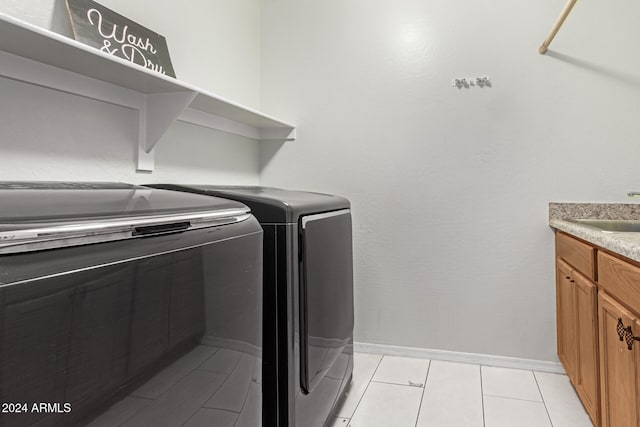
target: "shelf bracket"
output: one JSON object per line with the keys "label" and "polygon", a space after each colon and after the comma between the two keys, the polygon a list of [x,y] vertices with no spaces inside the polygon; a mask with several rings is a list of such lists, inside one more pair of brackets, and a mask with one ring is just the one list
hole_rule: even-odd
{"label": "shelf bracket", "polygon": [[295,141],[296,137],[296,129],[292,127],[293,128],[262,128],[260,131],[260,140],[265,141]]}
{"label": "shelf bracket", "polygon": [[198,92],[192,91],[185,91],[183,92],[153,93],[145,95],[146,101],[139,111],[138,118],[138,124],[139,128],[138,139],[137,171],[144,172],[150,172],[154,170],[155,162],[155,146],[168,129],[180,115],[183,110],[196,98]]}

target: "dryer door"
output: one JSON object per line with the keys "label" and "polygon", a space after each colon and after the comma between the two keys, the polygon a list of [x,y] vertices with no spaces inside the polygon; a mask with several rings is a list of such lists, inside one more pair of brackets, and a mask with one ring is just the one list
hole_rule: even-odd
{"label": "dryer door", "polygon": [[354,321],[353,308],[352,232],[350,209],[345,209],[326,213],[305,216],[300,219],[301,246],[300,271],[301,276],[300,303],[300,341],[301,371],[300,380],[303,393],[309,394],[322,379],[348,344],[352,343]]}

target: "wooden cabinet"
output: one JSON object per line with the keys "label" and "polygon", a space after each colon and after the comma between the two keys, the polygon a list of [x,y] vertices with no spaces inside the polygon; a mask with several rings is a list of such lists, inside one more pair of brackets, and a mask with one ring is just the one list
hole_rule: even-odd
{"label": "wooden cabinet", "polygon": [[574,384],[576,383],[578,368],[577,370],[578,360],[578,337],[577,330],[576,295],[574,281],[571,277],[572,271],[570,266],[560,259],[558,259],[557,264],[556,278],[557,282],[556,294],[557,304],[557,349],[559,358],[567,374]]}
{"label": "wooden cabinet", "polygon": [[603,427],[640,427],[640,263],[612,254],[558,231],[556,237],[557,327],[558,355],[570,379],[594,424]]}
{"label": "wooden cabinet", "polygon": [[599,279],[599,287],[615,298],[633,311],[640,312],[640,268],[630,263],[614,257],[600,251],[598,255]]}
{"label": "wooden cabinet", "polygon": [[599,401],[598,396],[599,388],[598,359],[597,288],[592,282],[562,259],[558,257],[556,274],[557,286],[557,341],[558,355],[569,377],[594,424],[598,426],[599,412]]}
{"label": "wooden cabinet", "polygon": [[640,394],[639,374],[640,366],[640,346],[632,340],[630,347],[626,339],[628,334],[640,333],[640,324],[637,317],[604,292],[600,292],[598,299],[599,304],[600,354],[602,427],[636,427],[640,425],[640,408],[638,401]]}
{"label": "wooden cabinet", "polygon": [[570,265],[590,280],[596,280],[596,252],[595,248],[586,243],[580,241],[565,234],[556,233],[556,257],[564,260]]}
{"label": "wooden cabinet", "polygon": [[578,380],[575,384],[576,389],[593,423],[598,426],[599,414],[599,379],[598,346],[597,295],[597,289],[594,284],[575,271],[572,276],[575,282],[575,297],[577,318],[578,356]]}
{"label": "wooden cabinet", "polygon": [[600,296],[599,294],[600,353],[602,426],[609,427],[640,426],[640,355],[639,342],[633,338],[640,334],[640,324],[638,320],[640,313],[640,268],[633,264],[599,251],[598,258]]}

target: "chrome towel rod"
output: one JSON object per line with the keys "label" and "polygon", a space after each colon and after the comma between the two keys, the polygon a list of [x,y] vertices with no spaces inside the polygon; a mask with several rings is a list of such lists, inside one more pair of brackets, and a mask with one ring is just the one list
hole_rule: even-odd
{"label": "chrome towel rod", "polygon": [[541,54],[545,54],[547,51],[549,46],[553,40],[555,36],[564,23],[564,22],[574,6],[578,0],[568,0],[565,6],[560,15],[556,21],[551,31],[537,51]]}

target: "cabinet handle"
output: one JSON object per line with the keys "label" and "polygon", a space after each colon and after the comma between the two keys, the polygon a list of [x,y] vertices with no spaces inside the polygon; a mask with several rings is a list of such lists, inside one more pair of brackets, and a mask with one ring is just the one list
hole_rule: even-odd
{"label": "cabinet handle", "polygon": [[617,333],[619,337],[620,341],[622,341],[624,340],[625,332],[624,325],[621,318],[618,318],[618,321],[616,329]]}
{"label": "cabinet handle", "polygon": [[623,323],[621,318],[618,318],[618,321],[616,329],[620,339],[620,341],[626,341],[628,350],[632,351],[634,341],[640,341],[640,337],[634,336],[632,330],[631,326],[625,327]]}

